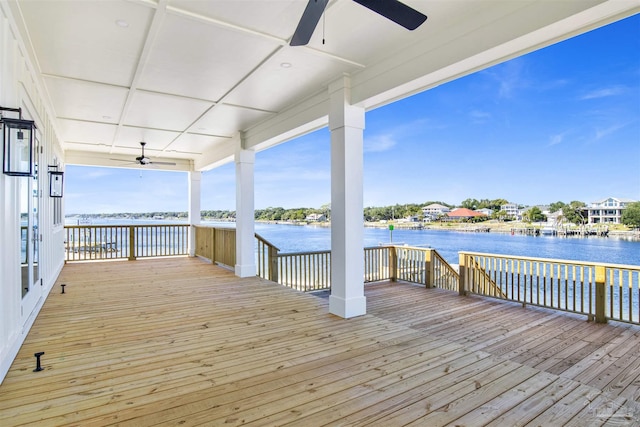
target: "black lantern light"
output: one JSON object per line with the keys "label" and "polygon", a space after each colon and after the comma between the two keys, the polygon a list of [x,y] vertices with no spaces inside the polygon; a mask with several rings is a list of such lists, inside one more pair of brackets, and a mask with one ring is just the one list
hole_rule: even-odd
{"label": "black lantern light", "polygon": [[49,165],[49,193],[50,197],[59,198],[63,198],[63,184],[64,172],[57,170],[59,166],[55,165],[53,166]]}
{"label": "black lantern light", "polygon": [[28,177],[33,175],[33,144],[35,125],[34,121],[28,120],[21,120],[21,109],[0,108],[0,110],[18,112],[20,115],[20,119],[15,119],[0,117],[0,123],[2,124],[3,144],[3,173],[12,176],[26,176]]}

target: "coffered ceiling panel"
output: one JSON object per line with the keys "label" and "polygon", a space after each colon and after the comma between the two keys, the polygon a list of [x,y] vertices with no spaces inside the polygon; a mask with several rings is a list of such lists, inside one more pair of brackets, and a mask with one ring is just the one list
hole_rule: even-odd
{"label": "coffered ceiling panel", "polygon": [[[351,71],[362,68],[357,65],[319,54],[310,50],[287,47],[281,50],[267,61],[257,70],[237,87],[224,101],[238,105],[246,105],[243,101],[251,98],[253,107],[276,112],[290,107],[295,101],[299,100],[299,95],[303,87],[305,92],[315,92],[326,90],[326,86],[331,80]],[[268,80],[270,84],[265,86],[263,82]]]}
{"label": "coffered ceiling panel", "polygon": [[38,55],[37,59],[42,73],[126,86],[130,85],[154,14],[154,9],[135,3],[118,1],[76,1],[31,0],[20,2],[20,8],[28,25],[30,38]]}
{"label": "coffered ceiling panel", "polygon": [[208,112],[191,127],[190,131],[196,133],[204,133],[212,135],[231,136],[239,130],[243,131],[249,128],[252,124],[266,119],[274,114],[270,112],[245,108],[232,105],[222,104],[218,104]]}
{"label": "coffered ceiling panel", "polygon": [[223,27],[210,24],[186,17],[167,13],[141,76],[139,87],[143,89],[217,101],[247,75],[278,46],[272,41]]}
{"label": "coffered ceiling panel", "polygon": [[[233,26],[261,33],[285,40],[291,37],[306,6],[306,2],[302,0],[224,0],[207,1],[173,0],[170,6],[192,13]],[[243,4],[239,8],[238,1]]]}
{"label": "coffered ceiling panel", "polygon": [[62,118],[70,118],[89,121],[111,123],[118,123],[128,94],[128,89],[123,87],[92,83],[86,81],[52,77],[45,77],[44,80],[53,101],[53,106],[57,115]]}
{"label": "coffered ceiling panel", "polygon": [[130,108],[125,115],[124,120],[125,125],[177,131],[182,131],[186,129],[196,120],[209,108],[213,105],[212,103],[196,99],[180,97],[158,93],[141,91],[137,91],[133,96]]}
{"label": "coffered ceiling panel", "polygon": [[155,149],[161,151],[180,135],[179,132],[129,126],[124,126],[119,129],[117,141],[117,146],[113,149],[117,151],[120,148],[131,148],[136,150],[140,150],[140,142],[146,142],[149,149]]}
{"label": "coffered ceiling panel", "polygon": [[66,142],[81,142],[85,144],[100,144],[110,147],[117,130],[117,126],[113,124],[101,123],[64,119],[61,118],[57,120],[57,126],[60,133],[60,137]]}
{"label": "coffered ceiling panel", "polygon": [[229,142],[229,138],[221,137],[214,137],[205,135],[193,134],[182,134],[164,151],[168,154],[173,156],[175,152],[177,157],[182,154],[200,155],[209,151],[219,144],[223,144]]}

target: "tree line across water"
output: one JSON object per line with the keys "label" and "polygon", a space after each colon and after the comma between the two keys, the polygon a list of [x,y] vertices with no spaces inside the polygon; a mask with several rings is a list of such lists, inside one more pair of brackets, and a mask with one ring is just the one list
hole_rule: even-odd
{"label": "tree line across water", "polygon": [[[365,207],[363,213],[366,222],[391,221],[403,218],[414,217],[422,219],[422,208],[430,204],[440,204],[452,210],[459,207],[475,210],[487,208],[493,211],[492,215],[488,217],[481,217],[480,220],[497,219],[506,221],[514,219],[508,216],[506,212],[499,209],[509,202],[504,199],[483,199],[479,200],[470,198],[465,200],[458,206],[453,205],[438,201],[430,201],[419,204],[401,204],[379,207]],[[317,208],[293,208],[271,207],[255,210],[255,219],[263,221],[303,221],[313,214],[323,216],[326,220],[330,220],[331,208],[329,203]],[[549,204],[549,213],[559,212],[566,221],[579,225],[586,223],[585,203],[578,201],[573,201],[569,203],[559,201]],[[187,212],[149,212],[145,213],[90,214],[82,216],[94,218],[126,218],[149,219],[166,218],[187,219]],[[640,201],[629,204],[623,213],[622,223],[632,228],[640,228]],[[235,221],[235,211],[225,210],[201,210],[201,216],[203,220],[226,221]],[[546,220],[546,216],[538,206],[533,206],[525,210],[522,216],[525,222],[540,222]],[[524,209],[524,205],[519,208]]]}

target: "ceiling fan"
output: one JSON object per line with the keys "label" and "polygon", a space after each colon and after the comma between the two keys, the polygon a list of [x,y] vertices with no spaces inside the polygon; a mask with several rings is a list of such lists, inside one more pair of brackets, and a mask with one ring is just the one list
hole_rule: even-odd
{"label": "ceiling fan", "polygon": [[[141,148],[141,155],[135,158],[135,161],[128,162],[138,164],[143,166],[152,164],[153,165],[177,165],[173,162],[165,162],[153,161],[148,157],[145,156],[144,149],[146,142],[140,142]],[[124,160],[118,159],[111,159],[113,160],[122,161]]]}
{"label": "ceiling fan", "polygon": [[[397,0],[352,0],[371,10],[410,30],[414,30],[427,20],[427,16]],[[297,46],[306,45],[309,41],[327,5],[329,0],[309,0],[292,38],[290,42],[290,46]]]}

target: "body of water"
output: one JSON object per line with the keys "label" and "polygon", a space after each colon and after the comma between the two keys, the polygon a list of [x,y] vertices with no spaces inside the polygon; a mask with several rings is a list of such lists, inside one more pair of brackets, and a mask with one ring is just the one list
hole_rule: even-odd
{"label": "body of water", "polygon": [[[458,263],[458,251],[468,251],[509,255],[609,263],[635,265],[640,265],[640,242],[612,237],[569,237],[513,235],[501,233],[479,233],[433,230],[428,229],[418,230],[409,230],[395,229],[392,234],[393,243],[435,248],[449,263]],[[311,226],[299,226],[279,224],[265,224],[257,223],[256,232],[279,248],[281,252],[298,252],[330,249],[330,228]],[[390,230],[374,228],[364,228],[364,246],[375,246],[390,242]]]}
{"label": "body of water", "polygon": [[[450,263],[458,264],[458,251],[468,251],[509,255],[633,265],[640,265],[640,242],[613,237],[566,237],[513,235],[501,233],[479,233],[424,229],[420,230],[411,230],[397,229],[393,231],[392,243],[434,248]],[[331,229],[327,227],[256,223],[256,232],[280,249],[281,253],[327,250],[331,248]],[[376,246],[389,243],[391,238],[389,230],[376,228],[364,228],[364,247]],[[91,225],[111,225],[181,223],[186,221],[103,219],[92,219]],[[223,227],[235,227],[235,223],[203,221],[203,225],[207,224]],[[77,220],[68,218],[67,225],[77,225]]]}

